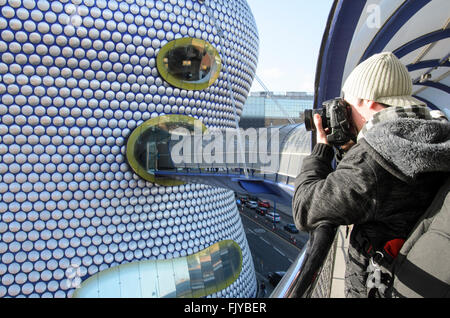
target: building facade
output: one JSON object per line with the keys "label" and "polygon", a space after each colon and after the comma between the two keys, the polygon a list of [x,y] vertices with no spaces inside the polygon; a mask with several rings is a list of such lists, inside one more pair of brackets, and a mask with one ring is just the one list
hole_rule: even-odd
{"label": "building facade", "polygon": [[[122,297],[176,297],[181,296],[254,297],[257,287],[253,263],[232,191],[198,184],[159,185],[145,179],[129,166],[126,156],[126,140],[132,132],[150,119],[169,114],[179,114],[200,119],[206,127],[235,127],[234,108],[241,112],[257,68],[258,34],[253,16],[245,0],[192,1],[188,0],[127,0],[25,1],[1,1],[0,24],[0,297],[67,297],[88,295],[94,297],[112,295],[102,293],[114,290]],[[175,49],[167,57],[166,70],[158,67],[158,54],[164,47],[175,43]],[[94,294],[79,292],[95,274],[97,276]],[[137,284],[122,290],[120,276]],[[161,74],[179,76],[175,85]],[[151,284],[151,290],[143,288],[146,278]],[[202,62],[198,72],[192,67]]]}
{"label": "building facade", "polygon": [[240,127],[244,128],[255,127],[263,127],[284,125],[289,123],[289,117],[296,123],[300,123],[304,121],[303,116],[304,110],[313,108],[314,97],[312,93],[300,92],[288,92],[284,93],[266,92],[252,92],[246,101],[244,109],[240,119]]}

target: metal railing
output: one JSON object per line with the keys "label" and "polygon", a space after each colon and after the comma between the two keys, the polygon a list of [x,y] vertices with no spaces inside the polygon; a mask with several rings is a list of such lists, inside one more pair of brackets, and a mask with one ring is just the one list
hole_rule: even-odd
{"label": "metal railing", "polygon": [[[335,244],[334,244],[337,231],[337,227],[329,224],[323,224],[314,230],[310,235],[309,242],[305,245],[300,254],[283,277],[270,296],[270,298],[301,298],[324,297],[329,297],[331,286],[334,258]],[[326,263],[332,267],[324,271],[323,268]],[[320,281],[325,284],[319,284]],[[320,292],[317,287],[320,287]]]}

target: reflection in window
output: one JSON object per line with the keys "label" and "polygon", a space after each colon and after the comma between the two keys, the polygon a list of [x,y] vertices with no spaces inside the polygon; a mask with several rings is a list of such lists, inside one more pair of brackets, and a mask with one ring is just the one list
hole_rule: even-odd
{"label": "reflection in window", "polygon": [[185,260],[184,258],[176,258],[172,260],[174,270],[174,276],[176,289],[175,293],[177,294],[173,297],[184,298],[193,298],[193,292],[191,288],[189,268],[186,266],[184,266]]}
{"label": "reflection in window", "polygon": [[88,278],[73,294],[73,298],[163,298],[204,297],[224,289],[232,284],[240,275],[242,268],[242,252],[238,244],[231,240],[225,240],[217,243],[195,254],[185,257],[163,260],[148,260],[124,264],[104,270]]}
{"label": "reflection in window", "polygon": [[153,118],[145,122],[134,130],[128,139],[126,154],[128,162],[135,173],[147,181],[156,183],[167,186],[173,186],[183,184],[184,182],[167,178],[156,178],[154,174],[156,170],[174,170],[175,168],[170,155],[169,143],[172,135],[181,133],[177,128],[184,128],[184,131],[192,133],[196,122],[202,126],[200,128],[203,133],[207,128],[201,122],[197,121],[192,117],[180,115],[166,115]]}
{"label": "reflection in window", "polygon": [[[175,271],[174,267],[173,269],[173,264],[172,260],[160,260],[156,262],[158,278],[157,278],[159,285],[159,298],[176,298]],[[124,284],[127,285],[127,283]],[[134,271],[137,272],[139,271]],[[121,288],[122,290],[122,285]]]}
{"label": "reflection in window", "polygon": [[221,65],[221,60],[218,52],[213,46],[204,40],[191,38],[182,38],[167,43],[159,52],[157,58],[157,68],[162,77],[173,86],[185,89],[194,90],[201,90],[206,88],[213,84],[217,79],[220,73]]}
{"label": "reflection in window", "polygon": [[164,58],[164,63],[169,73],[179,80],[186,81],[195,81],[202,80],[209,75],[212,63],[212,58],[203,47],[191,45],[185,45],[187,46],[176,47],[168,52],[168,53]]}
{"label": "reflection in window", "polygon": [[195,255],[187,259],[188,268],[190,276],[191,289],[192,291],[193,297],[201,297],[201,295],[205,294],[204,283],[202,278],[201,265],[199,257],[196,253]]}

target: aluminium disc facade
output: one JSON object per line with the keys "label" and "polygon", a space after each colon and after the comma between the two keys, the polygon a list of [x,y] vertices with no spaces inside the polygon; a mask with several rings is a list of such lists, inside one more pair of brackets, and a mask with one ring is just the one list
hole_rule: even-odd
{"label": "aluminium disc facade", "polygon": [[[245,0],[212,0],[200,1],[178,0],[125,0],[64,0],[58,1],[0,0],[0,297],[71,297],[79,283],[100,272],[118,265],[140,261],[174,259],[193,255],[221,241],[232,240],[238,244],[242,252],[242,269],[238,278],[225,288],[209,295],[213,297],[252,297],[256,295],[256,280],[251,256],[232,192],[199,184],[160,186],[146,181],[133,172],[126,160],[126,140],[133,130],[148,119],[167,114],[182,114],[200,119],[206,127],[235,127],[233,100],[239,117],[251,86],[257,65],[258,35],[254,19]],[[158,53],[167,43],[180,38],[200,39],[211,44],[220,55],[222,66],[218,78],[207,88],[196,90],[173,86],[164,80],[157,68],[156,62]]]}

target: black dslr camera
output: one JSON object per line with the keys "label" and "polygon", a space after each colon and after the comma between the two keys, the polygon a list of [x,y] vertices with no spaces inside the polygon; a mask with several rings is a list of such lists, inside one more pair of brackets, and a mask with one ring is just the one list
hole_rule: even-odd
{"label": "black dslr camera", "polygon": [[323,108],[315,110],[305,110],[304,114],[305,122],[305,127],[307,131],[314,131],[315,127],[313,119],[313,114],[319,114],[322,119],[322,125],[324,129],[329,128],[330,132],[327,135],[327,141],[334,146],[342,146],[351,140],[355,141],[355,137],[352,131],[352,127],[350,123],[351,108],[350,105],[341,98],[331,99],[323,103]]}

